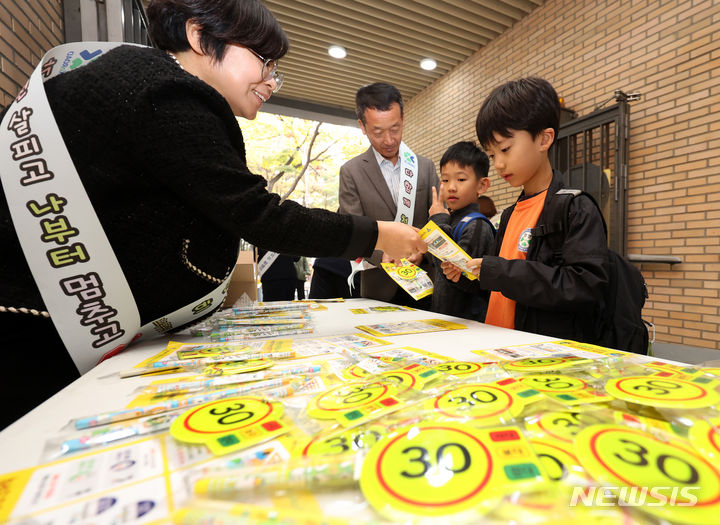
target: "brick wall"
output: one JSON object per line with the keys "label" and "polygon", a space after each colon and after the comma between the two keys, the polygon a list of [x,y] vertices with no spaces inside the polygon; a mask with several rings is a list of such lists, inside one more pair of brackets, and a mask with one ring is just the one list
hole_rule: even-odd
{"label": "brick wall", "polygon": [[0,110],[5,108],[14,98],[46,51],[64,41],[64,35],[62,9],[62,0],[1,0],[0,5]]}
{"label": "brick wall", "polygon": [[[679,256],[684,262],[675,266],[642,264],[641,269],[650,287],[650,297],[643,316],[657,325],[657,341],[720,349],[720,2],[711,0],[616,1],[574,0],[548,0],[525,18],[407,103],[404,139],[418,152],[438,162],[446,147],[459,140],[475,139],[474,120],[482,100],[495,85],[520,76],[537,75],[548,79],[569,106],[583,116],[612,96],[615,89],[642,93],[642,100],[630,105],[630,149],[627,230],[629,253]],[[518,192],[491,172],[490,194],[500,209],[514,201]]]}

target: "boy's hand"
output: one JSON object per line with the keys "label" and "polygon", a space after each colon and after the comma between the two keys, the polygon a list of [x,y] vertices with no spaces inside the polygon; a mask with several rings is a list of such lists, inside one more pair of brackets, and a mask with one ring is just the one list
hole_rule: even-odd
{"label": "boy's hand", "polygon": [[477,258],[479,259],[471,259],[468,263],[468,268],[474,275],[479,276],[480,274],[482,262],[482,258]]}
{"label": "boy's hand", "polygon": [[462,274],[462,270],[457,266],[450,262],[445,261],[441,265],[444,274],[447,279],[453,282],[458,282]]}
{"label": "boy's hand", "polygon": [[[445,261],[441,265],[444,274],[447,279],[453,282],[458,282],[463,271],[457,266],[450,262]],[[479,276],[483,259],[479,258],[480,259],[471,259],[468,263],[468,268],[474,275]]]}
{"label": "boy's hand", "polygon": [[435,187],[432,187],[432,203],[429,209],[429,215],[431,216],[440,213],[450,214],[445,207],[442,200],[440,199],[437,191]]}

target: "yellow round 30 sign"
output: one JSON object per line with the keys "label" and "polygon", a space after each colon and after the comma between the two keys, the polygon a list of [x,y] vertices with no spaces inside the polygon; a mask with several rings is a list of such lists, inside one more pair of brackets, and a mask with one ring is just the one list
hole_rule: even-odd
{"label": "yellow round 30 sign", "polygon": [[589,360],[573,356],[565,357],[553,357],[527,358],[505,362],[501,364],[506,370],[514,372],[525,372],[529,373],[533,372],[565,368],[580,364]]}
{"label": "yellow round 30 sign", "polygon": [[302,456],[322,455],[322,456],[343,454],[355,452],[361,449],[368,449],[382,438],[387,432],[387,428],[377,425],[366,427],[352,428],[341,433],[328,436],[316,436],[304,445],[301,452]]}
{"label": "yellow round 30 sign", "polygon": [[396,270],[397,275],[402,278],[409,280],[414,279],[417,275],[417,267],[413,266],[405,266],[397,269]]}
{"label": "yellow round 30 sign", "polygon": [[594,478],[609,484],[611,488],[625,504],[641,505],[645,511],[670,521],[708,525],[717,523],[720,510],[720,468],[701,455],[684,439],[668,437],[662,440],[646,432],[617,425],[594,425],[583,430],[576,436],[575,453],[581,464]]}
{"label": "yellow round 30 sign", "polygon": [[457,376],[463,376],[475,374],[488,365],[487,363],[451,361],[443,363],[434,366],[433,369],[449,374]]}
{"label": "yellow round 30 sign", "polygon": [[604,394],[604,392],[597,390],[589,383],[585,380],[575,376],[556,374],[530,374],[519,378],[519,381],[541,392],[545,395],[568,405],[572,405],[585,404],[591,402],[602,402],[611,400],[612,398]]}
{"label": "yellow round 30 sign", "polygon": [[215,455],[221,455],[251,446],[263,441],[282,435],[290,430],[289,426],[280,420],[283,412],[281,404],[268,401],[258,397],[245,396],[212,401],[194,408],[182,414],[175,420],[170,428],[171,435],[179,441],[191,443],[204,443]]}
{"label": "yellow round 30 sign", "polygon": [[720,400],[720,393],[717,389],[718,382],[701,377],[696,378],[690,381],[670,377],[660,378],[654,376],[631,376],[612,379],[606,382],[605,389],[607,393],[619,399],[636,403],[655,407],[684,409],[701,408],[718,404]]}
{"label": "yellow round 30 sign", "polygon": [[400,400],[395,397],[398,388],[393,384],[382,382],[374,382],[370,383],[348,383],[334,388],[318,395],[309,402],[307,408],[308,415],[318,419],[334,419],[344,426],[354,426],[362,423],[375,416],[397,410],[400,406]]}
{"label": "yellow round 30 sign", "polygon": [[498,503],[503,494],[527,483],[547,482],[542,476],[535,457],[519,429],[512,427],[481,429],[454,423],[428,423],[401,427],[393,437],[384,439],[373,446],[364,461],[360,481],[362,492],[375,509],[388,518],[402,520],[420,517],[434,517],[445,516],[465,519],[480,516]]}
{"label": "yellow round 30 sign", "polygon": [[550,411],[535,414],[526,419],[525,425],[528,432],[535,436],[548,436],[553,439],[568,443],[574,442],[575,436],[585,427],[591,425],[605,422],[601,415],[588,411],[584,412],[580,411]]}

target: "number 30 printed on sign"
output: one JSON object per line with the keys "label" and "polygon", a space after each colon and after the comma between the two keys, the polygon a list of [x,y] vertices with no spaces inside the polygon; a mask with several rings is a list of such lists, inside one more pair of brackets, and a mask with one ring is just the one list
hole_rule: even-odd
{"label": "number 30 printed on sign", "polygon": [[289,431],[290,427],[281,420],[283,409],[282,405],[256,397],[247,396],[209,402],[184,413],[176,419],[170,429],[171,435],[180,441],[191,443],[204,443],[217,456],[252,446],[266,440],[275,438]]}
{"label": "number 30 printed on sign", "polygon": [[476,519],[496,505],[503,496],[547,481],[541,473],[539,461],[518,428],[510,427],[479,429],[472,426],[453,423],[423,423],[402,428],[391,438],[382,440],[372,447],[363,465],[360,482],[363,493],[374,508],[389,519],[410,520],[420,517],[443,517],[462,519]]}

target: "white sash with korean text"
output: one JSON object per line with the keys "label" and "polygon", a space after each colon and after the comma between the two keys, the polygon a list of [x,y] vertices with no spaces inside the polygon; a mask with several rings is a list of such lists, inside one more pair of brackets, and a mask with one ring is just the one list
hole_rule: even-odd
{"label": "white sash with korean text", "polygon": [[[400,143],[398,155],[398,162],[400,162],[400,177],[398,191],[398,195],[396,203],[397,209],[394,221],[412,225],[414,215],[418,178],[419,165],[416,156],[404,142]],[[348,279],[348,284],[351,290],[353,289],[355,273],[377,267],[362,259],[351,261],[351,273]]]}
{"label": "white sash with korean text", "polygon": [[25,86],[8,109],[0,125],[0,178],[19,241],[40,293],[66,348],[80,372],[85,373],[105,358],[115,354],[140,335],[160,334],[193,321],[210,308],[222,303],[229,284],[229,278],[209,294],[174,312],[141,327],[138,308],[123,272],[75,168],[56,123],[45,93],[43,83],[54,76],[83,66],[121,43],[101,42],[86,42],[61,45],[50,50],[42,59]]}
{"label": "white sash with korean text", "polygon": [[277,258],[280,254],[276,252],[267,251],[263,256],[258,262],[257,274],[259,279],[265,273]]}
{"label": "white sash with korean text", "polygon": [[401,142],[399,149],[400,175],[400,181],[398,190],[397,207],[395,222],[400,222],[412,225],[414,214],[419,167],[417,157],[404,142]]}

